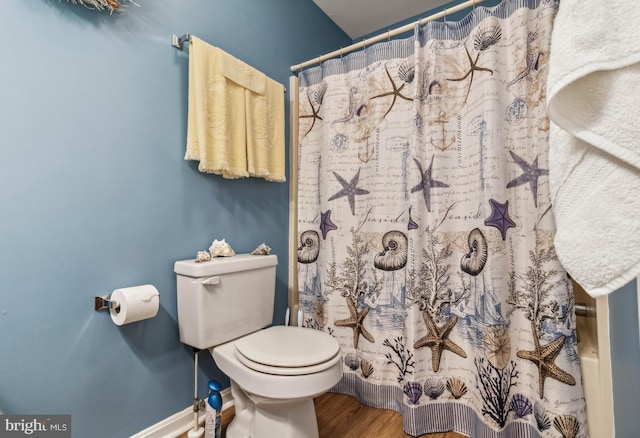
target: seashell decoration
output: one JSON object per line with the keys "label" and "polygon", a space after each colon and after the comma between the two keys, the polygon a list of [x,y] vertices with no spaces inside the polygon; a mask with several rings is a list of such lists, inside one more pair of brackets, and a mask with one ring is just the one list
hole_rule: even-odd
{"label": "seashell decoration", "polygon": [[436,399],[442,395],[445,389],[445,386],[442,380],[434,378],[428,378],[424,385],[424,394],[432,400]]}
{"label": "seashell decoration", "polygon": [[451,394],[455,399],[460,399],[463,395],[467,393],[467,387],[463,380],[456,378],[449,378],[446,384],[446,388]]}
{"label": "seashell decoration", "polygon": [[337,152],[341,152],[347,149],[348,145],[348,137],[342,134],[337,134],[332,138],[331,143],[331,147],[333,151]]}
{"label": "seashell decoration", "polygon": [[545,412],[544,407],[541,403],[536,402],[534,406],[534,415],[539,431],[545,431],[551,427],[551,422],[549,418]]}
{"label": "seashell decoration", "polygon": [[513,412],[517,418],[523,418],[527,416],[533,412],[533,407],[530,401],[527,397],[522,394],[514,394],[511,400],[510,407]]}
{"label": "seashell decoration", "polygon": [[350,369],[355,371],[356,370],[360,367],[361,360],[358,353],[354,352],[350,352],[345,355],[344,361],[345,365],[349,367]]}
{"label": "seashell decoration", "polygon": [[197,254],[195,261],[199,263],[199,262],[210,261],[211,259],[211,254],[207,251],[198,251]]}
{"label": "seashell decoration", "polygon": [[362,360],[360,366],[363,378],[367,378],[373,373],[374,369],[372,363],[367,360],[363,359]]}
{"label": "seashell decoration", "polygon": [[511,343],[509,333],[506,326],[502,325],[490,328],[485,335],[484,342],[484,353],[491,365],[496,369],[501,370],[505,368],[509,362],[511,350]]}
{"label": "seashell decoration", "polygon": [[407,382],[404,387],[403,391],[408,397],[410,404],[417,404],[422,394],[422,385],[418,382]]}
{"label": "seashell decoration", "polygon": [[322,104],[324,96],[328,88],[327,82],[323,80],[318,86],[315,91],[314,94],[314,99],[316,103],[321,104]]}
{"label": "seashell decoration", "polygon": [[554,418],[553,424],[557,431],[561,433],[562,438],[575,438],[580,430],[580,425],[576,417],[571,415],[561,415]]}
{"label": "seashell decoration", "polygon": [[226,243],[225,239],[219,240],[215,239],[212,243],[213,244],[209,247],[209,251],[212,257],[228,257],[235,256],[235,252],[228,243]]}
{"label": "seashell decoration", "polygon": [[479,51],[483,51],[486,50],[500,41],[501,37],[502,38],[500,25],[496,22],[489,24],[485,23],[479,27],[479,29],[474,38],[474,48]]}
{"label": "seashell decoration", "polygon": [[374,259],[374,266],[379,269],[387,271],[393,271],[401,269],[406,265],[408,250],[408,240],[406,235],[400,231],[389,231],[382,237],[383,251],[377,254]]}
{"label": "seashell decoration", "polygon": [[319,241],[320,243],[319,235],[316,231],[312,230],[308,230],[303,232],[300,236],[300,245],[298,248],[298,262],[301,263],[306,264],[315,262],[317,260],[319,253]]}
{"label": "seashell decoration", "polygon": [[415,77],[415,61],[410,58],[405,61],[399,66],[398,71],[398,75],[400,79],[404,82],[408,84],[412,83]]}
{"label": "seashell decoration", "polygon": [[477,276],[483,269],[487,260],[488,254],[488,247],[487,242],[482,232],[477,227],[469,233],[468,239],[469,253],[464,255],[461,260],[460,264],[462,271],[463,271],[473,276]]}
{"label": "seashell decoration", "polygon": [[251,255],[269,255],[271,250],[271,248],[264,243],[262,243],[255,249],[251,252]]}

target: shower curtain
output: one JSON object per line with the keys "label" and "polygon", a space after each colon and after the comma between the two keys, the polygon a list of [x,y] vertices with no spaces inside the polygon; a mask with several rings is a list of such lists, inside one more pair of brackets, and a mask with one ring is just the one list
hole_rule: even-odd
{"label": "shower curtain", "polygon": [[475,437],[587,437],[585,410],[577,351],[573,293],[565,271],[558,261],[553,247],[554,223],[548,190],[548,120],[545,113],[545,90],[551,31],[558,2],[551,0],[507,0],[494,8],[479,7],[461,21],[416,25],[413,37],[383,42],[300,73],[298,165],[298,290],[305,326],[324,331],[339,339],[344,357],[344,376],[334,391],[355,396],[366,405],[401,412],[404,430],[411,435],[454,430]]}

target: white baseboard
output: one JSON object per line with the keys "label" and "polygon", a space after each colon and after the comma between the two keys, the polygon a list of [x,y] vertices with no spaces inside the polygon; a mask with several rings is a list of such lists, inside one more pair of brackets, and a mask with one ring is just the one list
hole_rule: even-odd
{"label": "white baseboard", "polygon": [[[193,406],[189,406],[183,410],[129,437],[132,438],[174,438],[192,429],[194,420]],[[221,391],[223,403],[223,411],[233,406],[233,400],[229,387]],[[199,425],[203,425],[205,420],[204,411],[199,414]]]}

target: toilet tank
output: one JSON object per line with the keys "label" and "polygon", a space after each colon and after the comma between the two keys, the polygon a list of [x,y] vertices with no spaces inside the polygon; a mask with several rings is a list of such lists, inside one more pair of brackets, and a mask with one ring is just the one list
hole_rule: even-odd
{"label": "toilet tank", "polygon": [[173,269],[177,275],[177,304],[180,341],[199,349],[206,349],[232,340],[270,325],[273,320],[277,255],[261,255],[239,254],[231,257],[217,257],[209,261],[197,263],[193,260],[176,261]]}

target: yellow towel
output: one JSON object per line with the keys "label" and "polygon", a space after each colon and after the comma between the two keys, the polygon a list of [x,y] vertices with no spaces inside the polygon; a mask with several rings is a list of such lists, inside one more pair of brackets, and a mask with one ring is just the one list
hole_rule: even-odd
{"label": "yellow towel", "polygon": [[261,177],[270,181],[281,182],[286,181],[285,171],[284,140],[284,87],[279,83],[266,77],[266,89],[264,95],[259,95],[252,93],[245,93],[247,113],[247,151],[248,171],[251,176]]}
{"label": "yellow towel", "polygon": [[226,178],[257,176],[276,181],[285,181],[284,156],[284,100],[283,87],[257,70],[223,51],[192,36],[190,41],[189,80],[189,103],[187,144],[185,159],[200,161],[198,169],[202,172],[221,174]]}

